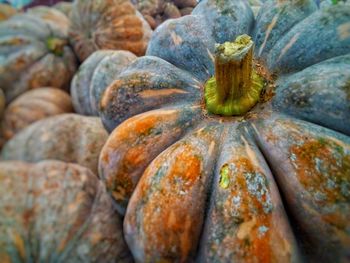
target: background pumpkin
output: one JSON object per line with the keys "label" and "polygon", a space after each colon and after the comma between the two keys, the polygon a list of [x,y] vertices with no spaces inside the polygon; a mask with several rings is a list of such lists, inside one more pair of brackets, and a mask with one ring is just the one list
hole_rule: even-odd
{"label": "background pumpkin", "polygon": [[9,102],[22,93],[29,89],[46,86],[50,86],[63,89],[68,87],[76,68],[76,62],[74,54],[68,45],[67,35],[69,23],[68,18],[58,11],[47,7],[37,7],[28,10],[28,12],[15,15],[9,19],[0,23],[0,54],[1,58],[0,67],[0,85],[5,93],[7,102]]}
{"label": "background pumpkin", "polygon": [[116,78],[119,73],[134,60],[137,58],[134,54],[128,51],[99,50],[95,52],[84,61],[75,75],[71,84],[71,94],[75,111],[80,114],[87,115],[98,115],[100,99],[104,91]]}
{"label": "background pumpkin", "polygon": [[0,21],[6,20],[7,19],[17,13],[16,9],[11,6],[11,5],[0,3]]}
{"label": "background pumpkin", "polygon": [[122,221],[113,209],[111,201],[104,188],[95,175],[88,169],[79,165],[66,163],[58,161],[45,161],[35,164],[13,161],[0,162],[0,193],[2,197],[0,203],[0,256],[3,262],[39,261],[44,262],[56,261],[71,262],[133,262],[122,235]]}
{"label": "background pumpkin", "polygon": [[[120,211],[124,209],[130,195],[137,184],[126,212],[124,227],[127,241],[136,261],[159,260],[184,262],[196,259],[203,262],[254,261],[264,262],[277,261],[296,261],[300,259],[289,221],[291,221],[303,254],[308,260],[341,261],[347,258],[350,245],[350,237],[346,231],[350,214],[349,197],[350,117],[348,97],[350,36],[348,32],[350,5],[336,5],[319,11],[314,1],[269,1],[262,7],[255,23],[252,12],[245,1],[221,1],[207,0],[197,5],[191,16],[165,22],[155,32],[148,46],[147,55],[134,61],[106,90],[101,100],[103,122],[110,131],[118,125],[107,141],[100,155],[99,175],[104,180]],[[202,94],[205,83],[214,73],[215,44],[230,41],[242,33],[251,33],[256,44],[254,68],[265,80],[266,84],[259,103],[244,116],[222,117],[206,112]],[[290,217],[285,217],[282,201]],[[279,197],[275,180],[284,200]]]}
{"label": "background pumpkin", "polygon": [[152,31],[142,16],[128,0],[108,0],[104,1],[86,0],[74,0],[71,16],[70,39],[72,42],[75,51],[81,61],[85,60],[90,54],[99,49],[126,50],[130,51],[137,55],[144,55]]}
{"label": "background pumpkin", "polygon": [[54,8],[60,11],[66,15],[68,17],[70,17],[71,12],[72,8],[72,2],[59,2],[54,5],[53,4],[53,8]]}
{"label": "background pumpkin", "polygon": [[88,168],[97,175],[98,157],[108,135],[103,127],[99,118],[95,117],[87,117],[75,114],[61,114],[34,123],[20,132],[5,144],[1,153],[3,160],[19,160],[31,162],[36,162],[49,159],[60,160],[66,162],[77,163]]}
{"label": "background pumpkin", "polygon": [[64,91],[54,88],[47,87],[45,88],[35,89],[24,93],[18,97],[7,106],[2,123],[1,124],[2,133],[5,139],[8,140],[21,130],[36,121],[52,116],[60,114],[72,112],[73,108],[70,96]]}
{"label": "background pumpkin", "polygon": [[172,1],[168,0],[132,0],[133,3],[142,14],[150,25],[152,29],[154,29],[167,19],[178,18],[185,15],[189,15],[197,4],[197,0],[176,0]]}

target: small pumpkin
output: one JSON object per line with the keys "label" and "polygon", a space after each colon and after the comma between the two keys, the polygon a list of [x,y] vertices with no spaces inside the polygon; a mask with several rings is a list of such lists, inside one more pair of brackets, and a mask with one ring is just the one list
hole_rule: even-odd
{"label": "small pumpkin", "polygon": [[64,89],[68,88],[71,79],[76,69],[76,59],[68,43],[67,37],[69,22],[68,18],[58,11],[54,9],[46,7],[38,7],[30,9],[25,13],[18,14],[5,21],[0,23],[0,85],[5,93],[7,102],[11,101],[16,97],[29,89],[46,86]]}
{"label": "small pumpkin", "polygon": [[78,56],[80,61],[84,61],[87,57],[95,51],[100,49],[123,50],[128,50],[139,56],[144,54],[152,31],[147,23],[142,16],[128,0],[108,0],[104,1],[86,0],[78,0],[73,3],[71,16],[70,39],[74,47],[75,52]]}
{"label": "small pumpkin", "polygon": [[197,0],[177,0],[173,1],[167,0],[132,0],[132,1],[150,25],[153,30],[163,22],[168,19],[178,18],[185,15],[189,15],[197,4]]}
{"label": "small pumpkin", "polygon": [[[261,8],[256,20],[246,1],[226,1],[204,0],[199,3],[191,15],[165,22],[154,32],[145,57],[138,58],[107,88],[101,100],[101,117],[108,130],[113,131],[102,150],[99,163],[99,172],[120,211],[124,212],[128,202],[124,224],[126,240],[137,262],[146,261],[187,262],[294,262],[306,257],[307,261],[347,261],[350,244],[349,226],[350,208],[350,138],[349,79],[350,73],[350,40],[349,27],[350,5],[340,4],[319,10],[314,1],[267,1]],[[289,218],[284,211],[284,206],[288,212]]]}
{"label": "small pumpkin", "polygon": [[137,58],[133,53],[126,51],[98,50],[86,59],[79,68],[71,83],[71,95],[75,111],[80,114],[87,115],[98,115],[100,99],[104,91],[113,81],[120,72],[133,61]]}
{"label": "small pumpkin", "polygon": [[32,261],[43,262],[57,261],[68,262],[133,262],[122,235],[122,221],[113,208],[112,203],[103,186],[96,176],[88,169],[79,165],[50,160],[32,164],[16,161],[0,162],[0,193],[1,197],[0,206],[0,257],[3,262],[28,262]]}
{"label": "small pumpkin", "polygon": [[2,3],[0,3],[0,21],[6,20],[12,16],[17,13],[17,10],[10,5]]}
{"label": "small pumpkin", "polygon": [[72,112],[73,108],[70,96],[65,92],[59,89],[47,87],[45,88],[35,89],[24,93],[18,97],[7,106],[2,123],[1,122],[2,133],[5,139],[8,140],[21,130],[36,121],[52,116],[60,114]]}
{"label": "small pumpkin", "polygon": [[67,162],[76,163],[88,168],[97,175],[98,157],[108,135],[103,127],[99,118],[95,117],[87,117],[75,114],[62,114],[38,121],[25,128],[5,144],[1,154],[2,160],[18,160],[30,162],[36,162],[51,159]]}

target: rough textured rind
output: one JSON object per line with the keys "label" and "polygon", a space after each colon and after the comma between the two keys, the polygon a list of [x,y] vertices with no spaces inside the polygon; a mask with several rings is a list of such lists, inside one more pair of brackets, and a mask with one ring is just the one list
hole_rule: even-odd
{"label": "rough textured rind", "polygon": [[279,110],[305,120],[322,125],[341,132],[345,134],[350,135],[350,67],[350,55],[345,55],[324,61],[318,64],[312,66],[302,71],[280,79],[277,84],[278,91],[276,95],[273,99],[273,104],[275,108]]}
{"label": "rough textured rind", "polygon": [[299,234],[298,239],[304,242],[304,253],[308,254],[313,261],[342,262],[349,257],[350,237],[349,230],[350,224],[350,169],[350,141],[349,137],[309,123],[280,116],[273,116],[266,120],[259,120],[253,126],[257,140],[266,158],[271,164],[281,191],[287,202],[287,207],[296,223]]}
{"label": "rough textured rind", "polygon": [[218,143],[223,127],[206,123],[205,127],[199,129],[191,135],[175,143],[156,158],[147,169],[141,179],[130,201],[124,222],[125,236],[127,242],[132,251],[136,262],[190,262],[195,258],[197,245],[204,220],[206,199],[210,188],[212,168],[218,148]]}
{"label": "rough textured rind", "polygon": [[[67,35],[69,20],[59,11],[45,7],[37,7],[30,9],[25,13],[18,14],[5,21],[0,23],[0,84],[6,96],[7,101],[9,102],[22,93],[29,89],[46,86],[64,89],[68,88],[71,79],[76,69],[76,58],[68,44]],[[51,39],[55,39],[61,42],[59,50],[53,50],[49,48],[48,43]]]}
{"label": "rough textured rind", "polygon": [[2,151],[2,160],[21,160],[31,162],[36,162],[49,159],[59,160],[67,162],[77,163],[90,169],[97,175],[98,157],[104,144],[107,139],[108,135],[99,118],[95,117],[86,117],[75,114],[63,114],[38,121],[29,126],[23,130],[6,143]]}
{"label": "rough textured rind", "polygon": [[279,195],[278,189],[271,172],[261,153],[253,141],[244,133],[231,124],[227,124],[221,139],[222,144],[214,174],[214,180],[212,188],[210,206],[202,236],[198,262],[301,262],[294,236],[283,208],[282,200]]}
{"label": "rough textured rind", "polygon": [[71,164],[58,161],[44,161],[37,164],[32,164],[15,161],[0,162],[0,193],[2,197],[0,203],[0,257],[3,262],[108,262],[133,262],[122,236],[122,220],[113,209],[111,201],[104,188],[95,175],[88,169],[75,164]]}
{"label": "rough textured rind", "polygon": [[107,88],[100,101],[101,111],[100,115],[103,122],[108,131],[112,131],[115,127],[128,118],[137,114],[163,106],[181,103],[183,104],[196,102],[199,103],[200,99],[199,95],[201,90],[200,82],[190,74],[157,57],[148,56],[139,58],[132,63],[128,68],[119,75],[118,79]]}
{"label": "rough textured rind", "polygon": [[95,52],[85,60],[83,64],[80,67],[73,79],[71,85],[71,95],[75,111],[80,114],[87,115],[93,115],[97,116],[99,111],[99,105],[101,97],[106,88],[117,78],[121,71],[137,58],[134,54],[128,51],[99,50]]}
{"label": "rough textured rind", "polygon": [[74,47],[75,52],[81,61],[85,60],[93,52],[100,49],[106,49],[117,50],[121,49],[130,51],[139,56],[144,54],[152,31],[148,24],[128,0],[107,0],[103,1],[85,0],[78,0],[73,3],[71,18],[71,26],[69,31],[70,39]]}
{"label": "rough textured rind", "polygon": [[257,17],[256,22],[255,31],[253,32],[256,56],[264,58],[267,53],[271,50],[278,40],[292,28],[292,27],[317,10],[317,6],[314,0],[295,0],[291,1],[287,0],[288,1],[268,1],[264,3]]}
{"label": "rough textured rind", "polygon": [[53,88],[39,88],[26,92],[18,97],[7,106],[1,125],[2,135],[6,140],[8,140],[21,130],[28,126],[32,123],[48,117],[60,114],[72,112],[73,108],[70,96],[65,92],[61,90]]}
{"label": "rough textured rind", "polygon": [[106,185],[108,191],[113,197],[117,208],[120,213],[124,214],[128,201],[145,169],[154,158],[173,143],[183,136],[187,130],[200,121],[199,115],[200,107],[187,107],[183,105],[173,108],[166,108],[148,112],[136,116],[127,120],[117,127],[110,135],[101,152],[99,162],[99,175]]}
{"label": "rough textured rind", "polygon": [[350,5],[335,5],[330,7],[313,13],[295,26],[275,44],[267,56],[267,64],[269,69],[274,72],[281,73],[295,72],[322,61],[337,56],[344,55],[350,52],[350,35],[349,31],[350,25],[349,17],[350,11]]}

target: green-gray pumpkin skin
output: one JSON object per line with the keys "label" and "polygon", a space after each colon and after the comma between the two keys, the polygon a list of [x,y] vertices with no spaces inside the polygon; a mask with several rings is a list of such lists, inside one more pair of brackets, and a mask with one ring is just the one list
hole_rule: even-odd
{"label": "green-gray pumpkin skin", "polygon": [[[102,119],[109,132],[114,129],[101,153],[99,165],[99,174],[122,212],[134,189],[126,213],[124,227],[126,239],[136,260],[167,260],[181,262],[199,259],[205,262],[220,262],[252,260],[261,260],[264,255],[271,261],[275,258],[294,262],[305,256],[308,260],[342,261],[348,257],[350,242],[348,231],[350,211],[349,196],[350,121],[348,97],[350,37],[348,33],[350,5],[340,4],[319,10],[313,1],[269,1],[261,8],[256,22],[246,1],[201,1],[190,16],[165,22],[154,32],[145,57],[136,60],[108,87],[101,100]],[[210,115],[204,108],[202,94],[205,81],[214,74],[214,43],[233,40],[237,34],[248,33],[256,39],[255,58],[269,74],[277,76],[275,89],[268,86],[261,102],[243,117],[222,117]],[[242,189],[242,205],[238,205],[236,189]],[[233,175],[236,170],[242,176],[238,183]],[[253,253],[259,243],[260,251],[270,251],[265,253]],[[292,221],[296,236],[291,231],[288,221]],[[324,102],[327,110],[316,111]],[[247,242],[240,243],[246,237],[245,232],[251,235]],[[162,137],[163,127],[171,127]],[[290,15],[293,19],[284,19],[283,13]],[[283,205],[288,212],[289,218],[284,216]],[[272,210],[258,210],[272,205]],[[268,225],[262,222],[271,215]],[[294,235],[298,241],[300,252],[294,240]],[[276,236],[284,237],[282,243]],[[320,70],[326,74],[314,74]],[[145,167],[135,173],[137,167]],[[234,159],[226,159],[233,154]],[[246,161],[250,165],[242,166]]]}
{"label": "green-gray pumpkin skin", "polygon": [[80,114],[98,116],[99,110],[99,103],[102,95],[105,90],[129,64],[137,58],[134,54],[128,51],[106,50],[98,50],[89,56],[82,64],[79,68],[72,81],[70,90],[75,111]]}
{"label": "green-gray pumpkin skin", "polygon": [[111,201],[102,184],[90,170],[76,164],[66,163],[59,161],[48,160],[33,164],[17,161],[0,162],[0,193],[2,197],[0,203],[0,257],[2,262],[103,262],[133,262],[122,235],[122,220],[115,211]]}
{"label": "green-gray pumpkin skin", "polygon": [[104,128],[99,118],[95,117],[90,117],[67,113],[55,116],[38,121],[30,125],[18,133],[4,145],[1,154],[2,160],[18,160],[30,162],[36,162],[49,159],[67,162],[76,163],[88,168],[97,175],[97,167],[99,154],[108,136],[107,132]]}
{"label": "green-gray pumpkin skin", "polygon": [[[69,46],[67,37],[68,33],[69,21],[67,17],[59,11],[52,8],[40,6],[30,9],[25,13],[21,13],[13,16],[9,19],[0,23],[0,85],[5,93],[7,102],[9,102],[19,95],[29,89],[48,86],[64,89],[69,89],[70,80],[73,76],[76,69],[76,59],[72,50]],[[60,41],[60,47],[54,50],[52,46],[52,40]]]}

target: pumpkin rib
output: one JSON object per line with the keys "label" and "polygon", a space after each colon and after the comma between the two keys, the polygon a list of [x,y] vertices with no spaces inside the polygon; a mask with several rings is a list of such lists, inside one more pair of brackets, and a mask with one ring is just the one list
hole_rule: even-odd
{"label": "pumpkin rib", "polygon": [[[125,238],[129,246],[133,247],[138,246],[147,254],[134,254],[136,261],[153,260],[174,260],[175,253],[179,252],[181,256],[181,261],[186,262],[187,257],[197,251],[197,245],[193,241],[198,240],[203,220],[201,219],[207,202],[197,197],[209,194],[210,172],[214,164],[214,160],[219,146],[215,142],[221,143],[219,139],[222,130],[217,123],[198,129],[170,147],[154,159],[141,178],[129,203],[124,223]],[[195,167],[186,167],[185,163],[189,164],[195,162]],[[144,236],[147,240],[138,239],[138,233]],[[136,211],[135,219],[129,211]],[[174,153],[178,156],[174,159],[169,157]],[[135,225],[137,219],[143,221]],[[146,229],[139,229],[143,224]],[[157,187],[164,191],[156,191]],[[183,209],[189,206],[193,209]],[[161,198],[164,194],[166,201]],[[148,224],[152,221],[156,224]],[[156,247],[162,251],[156,251]],[[188,194],[183,195],[182,191]],[[185,184],[180,184],[181,180]]]}
{"label": "pumpkin rib", "polygon": [[[275,178],[281,188],[286,201],[286,206],[297,222],[300,230],[306,240],[303,249],[308,256],[316,255],[320,258],[331,260],[345,252],[350,241],[349,237],[341,233],[348,223],[345,218],[350,214],[348,203],[349,197],[346,193],[346,183],[349,179],[350,139],[342,134],[314,124],[309,124],[301,120],[291,119],[281,115],[276,115],[269,119],[255,122],[252,126],[254,135],[259,146],[269,162],[281,164],[275,167]],[[329,184],[327,178],[341,181],[336,183],[334,190]],[[327,247],[332,249],[332,256],[322,248]],[[303,151],[303,154],[298,154],[298,151]],[[258,133],[256,127],[260,128]],[[322,238],[327,235],[327,239]]]}
{"label": "pumpkin rib", "polygon": [[280,110],[288,115],[300,118],[321,126],[332,129],[350,136],[350,124],[348,116],[350,116],[350,110],[348,106],[348,101],[350,97],[350,66],[350,54],[329,59],[310,66],[279,81],[278,86],[279,91],[273,99],[272,104],[274,108]]}
{"label": "pumpkin rib", "polygon": [[[99,176],[105,183],[107,190],[114,198],[114,203],[119,213],[124,214],[128,201],[140,178],[151,161],[164,150],[172,145],[175,141],[180,140],[185,137],[189,130],[199,125],[202,118],[198,118],[199,107],[182,105],[175,107],[166,107],[137,115],[125,121],[112,132],[101,151],[99,162]],[[147,152],[147,154],[142,154],[142,152]]]}
{"label": "pumpkin rib", "polygon": [[[276,1],[266,2],[263,5],[256,20],[255,30],[252,35],[257,48],[255,49],[257,57],[265,58],[266,54],[270,51],[279,39],[282,36],[288,33],[292,28],[318,9],[314,0],[306,0],[301,4],[296,1],[286,1],[282,3]],[[257,31],[258,29],[263,31]]]}
{"label": "pumpkin rib", "polygon": [[217,160],[213,174],[212,189],[210,195],[200,243],[197,260],[201,262],[223,262],[231,259],[265,262],[283,261],[300,262],[300,256],[293,232],[288,220],[285,216],[284,206],[275,181],[274,176],[258,146],[247,130],[247,123],[239,124],[229,124],[224,125],[226,136],[222,140],[220,154]]}
{"label": "pumpkin rib", "polygon": [[[346,32],[341,30],[341,25],[348,25],[348,16],[350,12],[350,5],[335,5],[325,9],[313,13],[296,25],[276,43],[267,56],[267,65],[270,70],[283,74],[293,72],[304,69],[309,66],[333,57],[347,54],[349,52],[350,40]],[[308,39],[318,39],[318,45],[314,45],[314,42],[308,41]],[[321,24],[322,26],[322,39],[319,39],[319,30]],[[313,35],[316,37],[311,37]]]}

